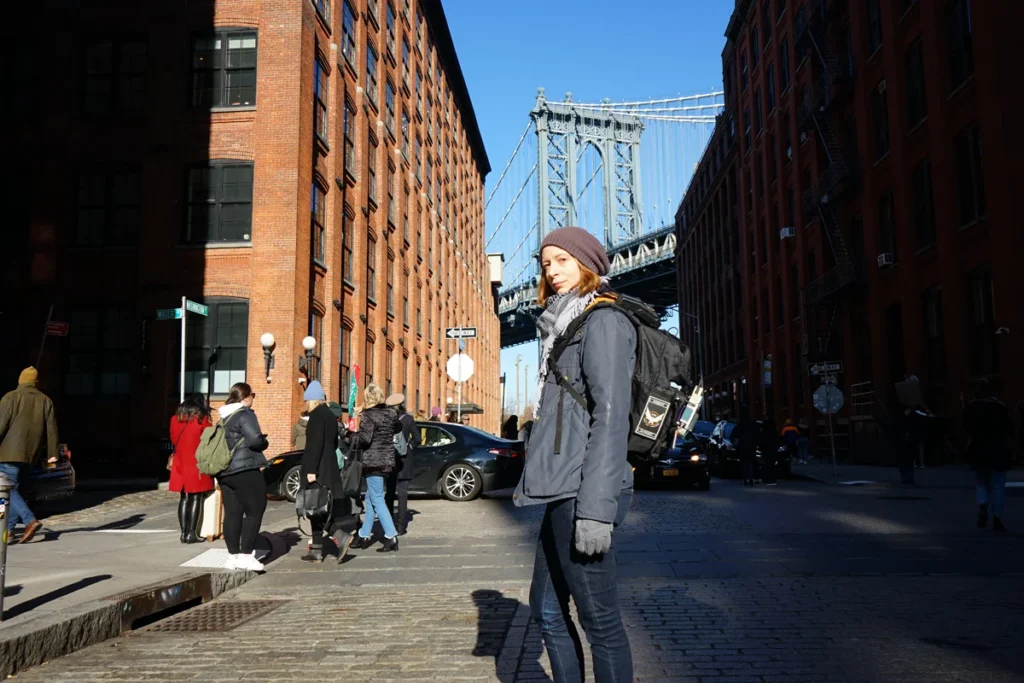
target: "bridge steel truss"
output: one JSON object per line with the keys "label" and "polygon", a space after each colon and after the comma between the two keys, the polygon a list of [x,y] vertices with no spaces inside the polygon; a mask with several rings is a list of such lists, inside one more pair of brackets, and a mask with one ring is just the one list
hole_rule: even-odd
{"label": "bridge steel truss", "polygon": [[576,105],[568,93],[564,102],[549,102],[540,87],[534,109],[530,113],[537,134],[538,154],[537,168],[539,188],[538,196],[539,244],[549,232],[559,227],[578,224],[577,201],[582,194],[577,175],[577,163],[587,145],[593,145],[600,156],[603,170],[604,241],[608,252],[641,237],[643,229],[640,168],[640,142],[645,123],[636,116],[623,112],[597,110]]}

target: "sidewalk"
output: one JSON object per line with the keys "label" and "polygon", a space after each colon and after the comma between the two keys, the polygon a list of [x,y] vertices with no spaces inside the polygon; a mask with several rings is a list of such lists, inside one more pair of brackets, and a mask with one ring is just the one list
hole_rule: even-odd
{"label": "sidewalk", "polygon": [[[816,462],[802,465],[792,464],[793,475],[830,484],[851,485],[858,483],[862,485],[880,485],[901,486],[900,471],[894,467],[870,465],[838,464],[834,472],[833,465],[829,462]],[[945,466],[914,469],[915,486],[919,488],[975,490],[975,474],[967,465],[947,465]],[[1008,487],[1012,490],[1024,485],[1024,470],[1018,469],[1009,471],[1007,477]]]}
{"label": "sidewalk", "polygon": [[[39,511],[45,525],[31,543],[8,547],[3,621],[0,625],[0,676],[120,634],[124,615],[117,615],[118,602],[124,610],[164,609],[189,598],[180,595],[191,590],[212,596],[243,583],[253,574],[181,567],[184,563],[212,548],[223,548],[223,543],[180,545],[176,511],[178,495],[164,491],[122,492],[79,492],[73,500],[60,502],[57,515]],[[270,516],[264,530],[283,529],[285,520]],[[264,537],[260,543],[270,549],[270,538]],[[139,598],[137,594],[149,592],[154,596]]]}

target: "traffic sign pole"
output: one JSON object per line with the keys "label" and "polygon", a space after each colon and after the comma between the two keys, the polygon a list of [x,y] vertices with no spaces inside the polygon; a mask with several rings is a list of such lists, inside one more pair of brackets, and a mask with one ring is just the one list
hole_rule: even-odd
{"label": "traffic sign pole", "polygon": [[[827,411],[831,446],[831,450],[833,469],[833,476],[837,476],[837,460],[835,444],[834,431],[831,404],[831,394],[826,390],[829,410]],[[825,378],[827,387],[831,385],[832,375],[826,371]]]}
{"label": "traffic sign pole", "polygon": [[186,317],[187,313],[186,306],[187,300],[185,296],[182,296],[181,311],[181,342],[180,365],[180,403],[184,403],[185,391],[185,363],[186,353],[185,349],[186,345]]}
{"label": "traffic sign pole", "polygon": [[[458,393],[457,420],[460,425],[461,423],[462,393],[462,384],[461,380],[458,384]],[[460,324],[459,331],[459,339],[457,343],[459,348],[458,353],[460,357],[459,362],[461,367],[461,359],[463,342],[461,337],[462,329]]]}

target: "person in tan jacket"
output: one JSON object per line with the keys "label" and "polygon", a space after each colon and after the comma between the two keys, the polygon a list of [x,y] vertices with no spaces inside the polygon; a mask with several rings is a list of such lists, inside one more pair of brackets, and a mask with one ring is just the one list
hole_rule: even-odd
{"label": "person in tan jacket", "polygon": [[28,543],[43,525],[36,518],[18,491],[19,480],[28,474],[45,442],[47,459],[54,462],[57,457],[58,441],[57,428],[52,401],[36,387],[39,372],[33,367],[28,367],[20,374],[17,388],[0,398],[0,472],[15,482],[10,494],[10,509],[8,528],[12,532],[19,521],[25,525],[20,543]]}

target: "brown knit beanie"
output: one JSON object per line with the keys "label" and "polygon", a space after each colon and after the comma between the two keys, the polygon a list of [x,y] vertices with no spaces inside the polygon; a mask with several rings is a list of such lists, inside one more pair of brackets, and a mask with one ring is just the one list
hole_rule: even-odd
{"label": "brown knit beanie", "polygon": [[606,276],[610,270],[610,262],[603,246],[595,237],[585,230],[579,227],[562,227],[551,232],[543,239],[540,250],[542,254],[544,247],[551,246],[563,249],[575,258],[582,264],[599,276]]}

